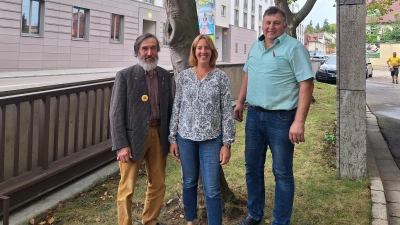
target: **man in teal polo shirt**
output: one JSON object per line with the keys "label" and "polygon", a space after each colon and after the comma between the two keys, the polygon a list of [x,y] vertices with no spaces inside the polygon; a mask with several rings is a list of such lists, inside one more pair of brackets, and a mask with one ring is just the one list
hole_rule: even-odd
{"label": "man in teal polo shirt", "polygon": [[271,149],[273,163],[272,167],[275,178],[275,205],[273,211],[274,220],[271,225],[289,225],[292,212],[294,195],[293,158],[294,144],[304,142],[305,121],[310,107],[313,89],[313,75],[309,58],[309,53],[302,43],[284,33],[287,26],[285,12],[277,7],[271,7],[264,12],[262,25],[263,35],[251,46],[244,69],[245,73],[237,104],[234,110],[235,119],[243,122],[243,105],[246,99],[249,105],[246,122],[245,154],[246,172],[246,180],[248,199],[247,205],[248,215],[236,225],[254,225],[260,223],[264,214],[265,200],[264,167],[267,148]]}

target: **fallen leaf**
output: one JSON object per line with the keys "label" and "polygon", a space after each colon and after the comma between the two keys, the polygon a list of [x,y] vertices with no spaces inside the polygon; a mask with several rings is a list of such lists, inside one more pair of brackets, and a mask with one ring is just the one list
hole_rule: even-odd
{"label": "fallen leaf", "polygon": [[107,196],[108,192],[107,191],[103,194],[106,196]]}
{"label": "fallen leaf", "polygon": [[180,218],[184,218],[184,215],[182,214],[181,213]]}
{"label": "fallen leaf", "polygon": [[34,225],[35,221],[34,217],[33,219],[32,219],[28,222],[32,225]]}
{"label": "fallen leaf", "polygon": [[53,210],[52,209],[48,209],[47,214],[52,214],[53,212]]}
{"label": "fallen leaf", "polygon": [[101,222],[101,217],[99,216],[98,215],[95,219],[96,222]]}
{"label": "fallen leaf", "polygon": [[45,225],[46,223],[46,221],[43,221],[38,224],[40,225]]}
{"label": "fallen leaf", "polygon": [[65,205],[64,204],[61,200],[58,205],[59,208],[61,208]]}
{"label": "fallen leaf", "polygon": [[50,224],[52,224],[54,222],[55,218],[53,217],[49,217],[51,218],[48,218],[47,222]]}

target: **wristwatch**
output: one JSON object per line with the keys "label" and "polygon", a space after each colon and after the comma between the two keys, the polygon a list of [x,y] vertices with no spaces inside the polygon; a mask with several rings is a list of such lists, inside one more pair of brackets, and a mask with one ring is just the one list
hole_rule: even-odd
{"label": "wristwatch", "polygon": [[229,149],[231,149],[231,145],[227,143],[223,143],[223,146]]}

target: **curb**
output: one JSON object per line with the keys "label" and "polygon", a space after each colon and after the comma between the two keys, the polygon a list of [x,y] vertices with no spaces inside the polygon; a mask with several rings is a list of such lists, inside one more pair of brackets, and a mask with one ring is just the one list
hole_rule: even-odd
{"label": "curb", "polygon": [[[368,174],[370,178],[371,182],[370,190],[371,194],[372,208],[372,218],[371,225],[388,225],[388,213],[385,194],[382,180],[380,176],[381,175],[377,164],[371,139],[373,139],[372,134],[376,135],[379,134],[384,143],[379,143],[383,146],[387,146],[379,129],[376,117],[371,113],[370,109],[366,105],[366,113],[367,135],[367,166]],[[377,141],[375,138],[373,142]]]}

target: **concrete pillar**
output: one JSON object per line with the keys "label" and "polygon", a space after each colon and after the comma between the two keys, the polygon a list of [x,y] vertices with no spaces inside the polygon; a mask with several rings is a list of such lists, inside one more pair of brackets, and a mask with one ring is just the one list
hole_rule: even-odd
{"label": "concrete pillar", "polygon": [[337,52],[338,56],[337,65],[337,70],[338,74],[337,81],[337,122],[338,120],[337,131],[338,146],[337,153],[337,160],[338,170],[340,178],[359,179],[366,175],[367,171],[366,164],[366,112],[365,108],[366,102],[365,53],[365,23],[366,13],[365,0],[337,0],[337,26],[338,42]]}

